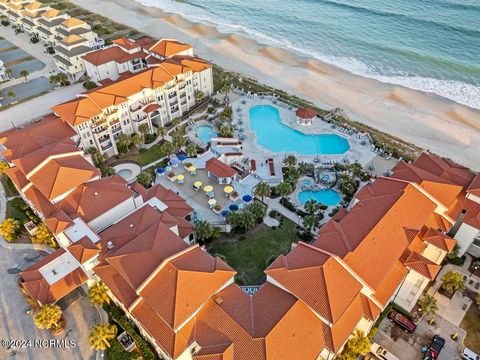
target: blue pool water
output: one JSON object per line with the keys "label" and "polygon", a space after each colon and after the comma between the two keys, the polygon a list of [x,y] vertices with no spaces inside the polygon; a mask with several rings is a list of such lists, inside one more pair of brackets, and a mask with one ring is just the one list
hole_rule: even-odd
{"label": "blue pool water", "polygon": [[303,186],[311,186],[312,184],[313,183],[309,180],[304,180],[303,182]]}
{"label": "blue pool water", "polygon": [[336,191],[329,189],[325,190],[317,191],[302,191],[298,194],[298,198],[301,203],[304,204],[308,201],[313,199],[322,204],[329,206],[333,206],[339,203],[341,199],[339,195]]}
{"label": "blue pool water", "polygon": [[196,132],[201,142],[206,143],[206,144],[210,142],[212,137],[217,137],[218,133],[214,131],[212,127],[208,125],[203,125],[196,128],[195,127],[195,132]]}
{"label": "blue pool water", "polygon": [[348,141],[344,138],[335,134],[325,134],[307,135],[296,130],[280,122],[279,110],[272,106],[266,105],[259,105],[250,109],[250,126],[255,133],[259,144],[274,152],[292,152],[305,155],[330,154],[341,154],[346,152],[350,148]]}

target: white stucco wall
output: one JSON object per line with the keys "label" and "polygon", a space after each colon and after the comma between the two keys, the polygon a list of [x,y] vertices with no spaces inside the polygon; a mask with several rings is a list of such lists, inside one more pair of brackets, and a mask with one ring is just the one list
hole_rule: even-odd
{"label": "white stucco wall", "polygon": [[454,237],[455,240],[457,240],[457,244],[459,247],[459,251],[460,255],[463,255],[466,251],[467,249],[473,241],[475,237],[479,232],[479,229],[477,229],[472,226],[465,223],[463,223],[459,228],[457,232]]}

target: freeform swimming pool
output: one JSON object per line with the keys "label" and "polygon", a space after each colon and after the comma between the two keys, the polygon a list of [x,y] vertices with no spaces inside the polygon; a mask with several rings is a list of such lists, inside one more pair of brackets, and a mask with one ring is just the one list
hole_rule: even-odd
{"label": "freeform swimming pool", "polygon": [[259,144],[274,152],[292,152],[305,155],[334,154],[342,154],[349,150],[350,146],[347,139],[335,134],[318,134],[308,135],[298,131],[284,124],[280,120],[280,115],[278,109],[269,105],[259,105],[251,108],[249,112],[250,118],[250,126],[255,133]]}
{"label": "freeform swimming pool", "polygon": [[203,143],[208,144],[211,140],[212,137],[217,137],[218,133],[214,131],[212,126],[206,125],[202,125],[195,128],[195,131],[198,136],[198,137]]}
{"label": "freeform swimming pool", "polygon": [[341,199],[339,194],[335,191],[330,189],[315,191],[301,191],[298,195],[299,201],[303,204],[310,200],[314,200],[322,204],[329,206],[333,206],[339,203]]}
{"label": "freeform swimming pool", "polygon": [[119,175],[125,179],[129,179],[133,174],[133,172],[129,169],[122,169],[118,171],[118,175]]}

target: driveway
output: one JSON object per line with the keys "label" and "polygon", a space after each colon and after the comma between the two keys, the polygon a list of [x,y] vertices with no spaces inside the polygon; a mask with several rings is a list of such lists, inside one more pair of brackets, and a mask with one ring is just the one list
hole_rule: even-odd
{"label": "driveway", "polygon": [[64,333],[58,337],[55,337],[45,330],[40,330],[36,328],[31,317],[25,314],[30,308],[17,285],[18,273],[22,270],[41,259],[46,253],[33,250],[11,250],[3,248],[0,252],[0,273],[2,278],[0,296],[0,340],[7,339],[15,340],[32,339],[40,339],[75,340],[77,346],[69,348],[31,348],[7,349],[0,346],[0,359],[13,359],[17,360],[30,359],[55,360],[72,359],[95,359],[95,352],[89,349],[88,342],[89,328],[100,320],[96,310],[88,302],[87,298],[77,291],[66,297],[60,304],[64,310],[64,314],[67,321],[67,327]]}
{"label": "driveway", "polygon": [[[463,340],[465,336],[465,331],[449,322],[440,316],[436,315],[426,317],[418,324],[414,333],[410,334],[405,332],[385,318],[380,325],[379,330],[372,340],[383,347],[402,360],[422,360],[421,348],[428,345],[433,335],[438,334],[446,340],[445,346],[440,355],[438,360],[454,360],[463,348]],[[450,334],[458,333],[458,341],[451,341]],[[435,325],[429,325],[427,320],[433,317]]]}

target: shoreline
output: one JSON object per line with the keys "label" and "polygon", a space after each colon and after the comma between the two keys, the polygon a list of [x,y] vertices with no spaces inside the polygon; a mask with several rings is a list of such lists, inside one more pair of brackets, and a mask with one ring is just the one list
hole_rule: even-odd
{"label": "shoreline", "polygon": [[343,108],[351,120],[360,122],[476,170],[480,170],[480,158],[478,152],[480,141],[480,111],[454,102],[436,95],[414,90],[398,85],[390,84],[352,74],[335,66],[282,49],[260,44],[255,40],[234,34],[223,34],[212,26],[192,22],[176,14],[168,13],[156,7],[145,6],[130,0],[70,0],[71,2],[92,12],[106,16],[117,22],[122,23],[156,38],[173,38],[192,44],[195,54],[230,71],[234,71],[255,79],[264,84],[289,92],[307,100],[322,108],[329,110],[336,107]]}

